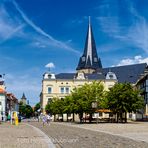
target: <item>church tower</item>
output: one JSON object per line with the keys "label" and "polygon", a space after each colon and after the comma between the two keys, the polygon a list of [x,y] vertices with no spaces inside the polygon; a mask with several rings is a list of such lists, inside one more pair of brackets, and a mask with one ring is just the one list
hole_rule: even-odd
{"label": "church tower", "polygon": [[102,69],[102,66],[100,58],[98,58],[96,47],[96,46],[92,30],[91,21],[90,23],[90,18],[89,16],[89,21],[87,34],[85,43],[84,52],[82,56],[80,57],[79,62],[77,68],[76,67],[77,72],[92,73],[94,73],[96,70],[101,69]]}
{"label": "church tower", "polygon": [[20,99],[20,103],[21,101],[25,106],[27,102],[26,103],[27,99],[24,93],[23,92],[22,98]]}

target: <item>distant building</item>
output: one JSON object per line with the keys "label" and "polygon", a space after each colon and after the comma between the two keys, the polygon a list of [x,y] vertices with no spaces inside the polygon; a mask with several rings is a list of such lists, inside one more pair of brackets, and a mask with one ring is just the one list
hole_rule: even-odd
{"label": "distant building", "polygon": [[3,120],[1,121],[5,121],[6,117],[5,115],[6,113],[6,93],[4,79],[2,75],[0,75],[0,121]]}
{"label": "distant building", "polygon": [[102,66],[101,60],[97,53],[95,42],[93,34],[92,27],[90,21],[89,22],[88,29],[85,44],[84,51],[82,55],[79,60],[77,68],[75,73],[62,73],[56,74],[56,75],[50,72],[46,72],[43,76],[42,85],[42,90],[40,96],[41,108],[44,113],[45,111],[45,107],[47,103],[51,101],[53,97],[55,97],[64,98],[67,94],[68,96],[73,89],[73,88],[81,86],[85,84],[86,83],[90,83],[94,81],[101,81],[105,88],[105,90],[108,90],[108,88],[112,87],[115,83],[120,82],[130,82],[131,84],[135,84],[141,74],[143,74],[145,69],[148,65],[146,63],[130,65],[114,67],[104,68]]}
{"label": "distant building", "polygon": [[23,94],[21,100],[20,98],[20,102],[22,102],[25,106],[27,103],[27,99],[24,93]]}
{"label": "distant building", "polygon": [[7,115],[11,115],[11,112],[16,111],[18,112],[19,110],[19,106],[18,99],[13,95],[15,94],[10,93],[6,93],[6,99],[7,97],[6,105],[6,109]]}

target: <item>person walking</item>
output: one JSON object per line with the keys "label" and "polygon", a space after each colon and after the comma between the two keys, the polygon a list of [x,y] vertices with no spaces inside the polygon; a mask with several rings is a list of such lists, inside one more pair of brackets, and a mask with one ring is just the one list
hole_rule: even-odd
{"label": "person walking", "polygon": [[43,126],[44,126],[47,121],[47,119],[45,115],[44,114],[42,118]]}
{"label": "person walking", "polygon": [[47,114],[47,124],[51,125],[50,124],[50,118],[51,120],[50,114]]}

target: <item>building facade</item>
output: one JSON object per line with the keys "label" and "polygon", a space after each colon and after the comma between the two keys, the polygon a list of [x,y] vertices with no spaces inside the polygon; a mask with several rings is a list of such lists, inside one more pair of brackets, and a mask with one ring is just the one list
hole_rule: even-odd
{"label": "building facade", "polygon": [[55,97],[63,98],[71,92],[75,87],[79,87],[85,84],[86,83],[91,83],[94,81],[101,81],[104,86],[105,90],[107,90],[111,87],[116,83],[128,82],[132,84],[135,84],[138,79],[140,74],[144,73],[144,71],[147,65],[146,63],[131,65],[122,66],[114,67],[103,68],[102,65],[100,57],[98,57],[97,51],[93,34],[92,27],[90,21],[89,21],[87,34],[83,53],[79,60],[77,68],[75,73],[62,73],[56,74],[56,75],[49,72],[47,72],[43,75],[42,86],[42,90],[40,96],[41,108],[44,113],[45,111],[45,107],[48,102],[50,102],[51,99]]}
{"label": "building facade", "polygon": [[8,115],[12,115],[10,114],[14,111],[19,112],[19,105],[18,100],[15,96],[14,94],[10,93],[6,93],[6,114]]}
{"label": "building facade", "polygon": [[138,80],[136,84],[136,86],[141,92],[141,96],[143,97],[144,101],[144,109],[139,110],[139,115],[136,116],[137,119],[147,119],[148,117],[148,67]]}
{"label": "building facade", "polygon": [[5,86],[4,79],[2,75],[0,75],[0,121],[5,121],[6,117],[5,115],[6,113],[6,95]]}

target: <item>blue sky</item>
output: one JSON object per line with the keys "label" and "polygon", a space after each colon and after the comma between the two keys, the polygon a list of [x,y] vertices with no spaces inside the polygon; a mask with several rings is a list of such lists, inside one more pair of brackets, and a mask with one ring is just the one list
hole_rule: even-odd
{"label": "blue sky", "polygon": [[48,63],[52,63],[55,67],[50,70],[55,73],[66,72],[75,72],[78,61],[83,51],[86,34],[88,23],[88,16],[91,16],[91,20],[98,54],[102,61],[103,67],[107,67],[115,65],[122,65],[148,62],[148,12],[147,14],[148,6],[148,0],[77,0],[4,0],[0,0],[0,64],[1,62],[0,70],[1,74],[5,74],[6,87],[8,92],[12,92],[20,99],[23,93],[24,92],[32,105],[39,101],[39,95],[41,91],[42,74],[48,69],[45,67]]}

